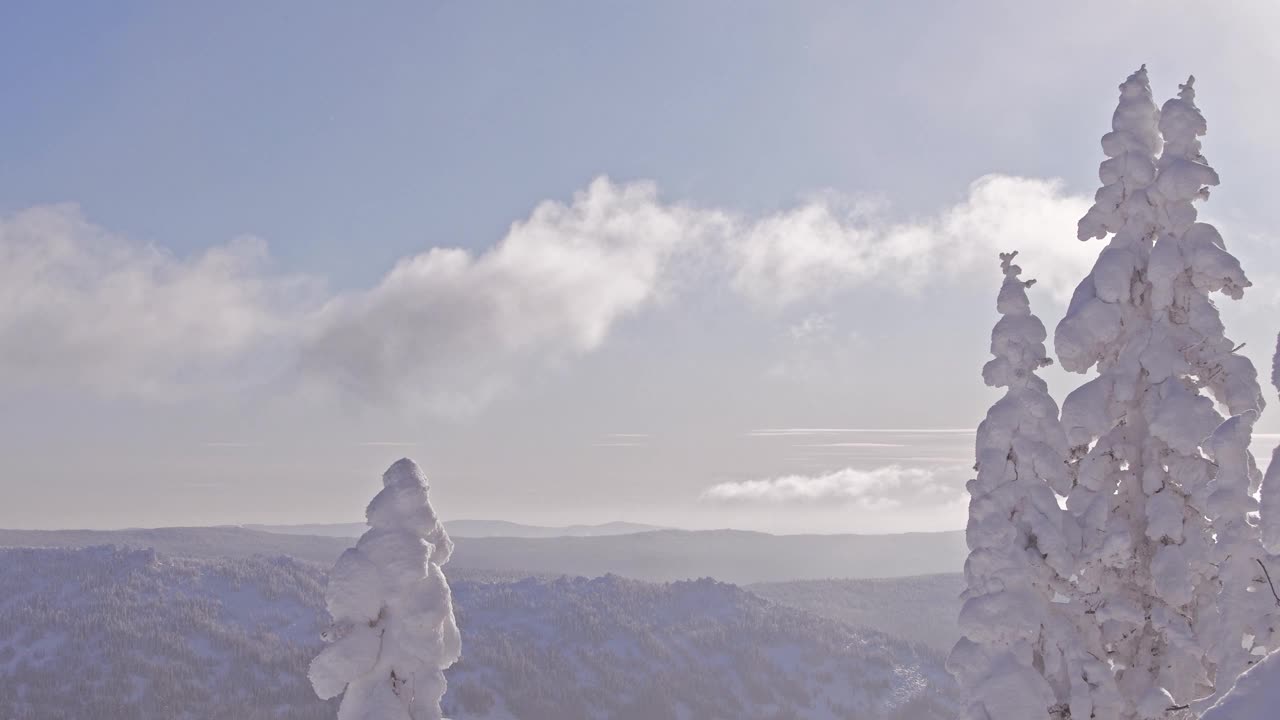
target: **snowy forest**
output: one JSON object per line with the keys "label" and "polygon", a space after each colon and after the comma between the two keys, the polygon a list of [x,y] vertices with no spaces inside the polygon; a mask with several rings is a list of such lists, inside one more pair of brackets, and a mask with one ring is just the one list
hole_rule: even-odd
{"label": "snowy forest", "polygon": [[1034,7],[1030,4],[656,3],[621,8],[579,4],[297,3],[188,6],[126,0],[117,7],[0,7],[0,91],[15,103],[0,130],[0,410],[0,720],[1277,720],[1280,716],[1280,414],[1280,251],[1267,190],[1277,145],[1264,85],[1280,67],[1271,32],[1280,10],[1183,2]]}
{"label": "snowy forest", "polygon": [[947,663],[967,695],[965,717],[974,720],[1035,717],[1145,719],[1187,717],[1261,717],[1270,712],[1255,691],[1271,664],[1280,599],[1269,573],[1280,536],[1280,474],[1266,484],[1249,450],[1251,431],[1264,407],[1256,369],[1229,338],[1211,294],[1239,299],[1251,284],[1214,225],[1198,222],[1196,206],[1220,180],[1200,150],[1207,123],[1196,104],[1195,78],[1189,78],[1175,97],[1156,107],[1145,66],[1124,81],[1110,131],[1102,139],[1101,189],[1079,225],[1079,240],[1109,239],[1089,274],[1081,281],[1053,335],[1057,356],[1067,371],[1094,375],[1064,398],[1061,411],[1036,372],[1052,362],[1045,351],[1046,327],[1032,311],[1013,253],[1000,256],[1005,277],[996,301],[1001,317],[992,332],[992,360],[982,369],[986,384],[1007,389],[978,428],[967,537],[970,550],[960,625],[963,632]]}

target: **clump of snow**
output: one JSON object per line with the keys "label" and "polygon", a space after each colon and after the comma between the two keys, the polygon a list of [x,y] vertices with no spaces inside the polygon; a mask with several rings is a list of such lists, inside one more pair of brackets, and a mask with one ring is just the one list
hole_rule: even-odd
{"label": "clump of snow", "polygon": [[428,481],[414,461],[401,458],[383,474],[383,488],[369,504],[365,514],[370,528],[337,562],[329,578],[325,601],[334,623],[323,636],[328,645],[313,661],[308,675],[317,694],[326,699],[345,692],[338,716],[339,720],[441,720],[440,701],[446,688],[443,672],[460,657],[460,638],[454,616],[450,589],[441,570],[454,548],[428,499]]}

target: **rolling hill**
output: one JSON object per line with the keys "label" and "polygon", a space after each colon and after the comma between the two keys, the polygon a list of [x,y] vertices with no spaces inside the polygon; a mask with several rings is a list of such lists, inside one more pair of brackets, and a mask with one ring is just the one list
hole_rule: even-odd
{"label": "rolling hill", "polygon": [[[765,600],[737,587],[709,580],[658,584],[609,577],[497,582],[454,579],[453,590],[464,641],[464,659],[450,671],[446,710],[456,720],[941,720],[955,713],[954,690],[936,651]],[[57,718],[251,720],[332,718],[336,707],[313,697],[304,675],[326,620],[322,600],[324,572],[319,566],[290,558],[190,559],[144,550],[97,547],[84,549],[0,549],[0,717],[45,720]]]}

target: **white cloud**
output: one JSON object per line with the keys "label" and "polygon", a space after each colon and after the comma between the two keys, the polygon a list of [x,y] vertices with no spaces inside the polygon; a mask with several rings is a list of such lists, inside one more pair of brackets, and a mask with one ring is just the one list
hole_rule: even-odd
{"label": "white cloud", "polygon": [[17,385],[47,384],[81,386],[112,395],[141,395],[164,399],[205,384],[224,386],[241,382],[232,371],[244,363],[261,363],[289,333],[297,310],[316,288],[303,278],[269,274],[266,244],[248,236],[209,249],[190,259],[177,258],[166,250],[116,236],[88,222],[74,204],[33,207],[0,220],[0,370],[6,383]]}
{"label": "white cloud", "polygon": [[998,252],[1017,250],[1028,277],[1037,277],[1060,300],[1068,298],[1076,283],[1086,273],[1099,248],[1074,239],[1075,223],[1089,205],[1088,198],[1065,194],[1059,181],[990,175],[974,181],[965,200],[929,218],[905,223],[888,218],[886,204],[853,201],[835,194],[825,194],[801,206],[742,226],[739,237],[728,246],[735,288],[761,304],[780,306],[821,297],[867,285],[912,293],[928,282],[951,281],[992,265]]}
{"label": "white cloud", "polygon": [[[1074,223],[1087,205],[1087,199],[1063,195],[1058,182],[990,175],[972,183],[967,199],[926,222],[891,223],[884,208],[827,194],[793,210],[757,218],[663,202],[652,182],[617,184],[601,177],[567,203],[544,202],[488,251],[476,255],[463,250],[438,248],[401,261],[376,288],[335,298],[322,310],[301,350],[301,370],[309,385],[376,403],[424,407],[440,414],[468,414],[480,409],[528,369],[551,365],[599,347],[619,321],[667,297],[692,270],[700,281],[720,275],[704,265],[708,258],[729,271],[733,287],[756,301],[775,306],[829,295],[870,283],[907,293],[928,281],[957,281],[976,268],[992,268],[997,251],[1022,248],[1028,273],[1039,276],[1060,298],[1068,294],[1096,251],[1073,239]],[[816,312],[789,330],[797,341],[814,342],[831,334],[831,318]]]}
{"label": "white cloud", "polygon": [[516,223],[495,247],[477,256],[463,250],[438,248],[401,261],[373,290],[337,297],[325,307],[302,351],[302,369],[308,379],[375,402],[408,403],[446,414],[468,413],[483,405],[525,367],[550,364],[599,347],[617,321],[662,298],[672,256],[705,243],[724,221],[720,214],[660,203],[652,183],[618,185],[600,177],[568,204],[544,201],[526,221]]}
{"label": "white cloud", "polygon": [[[678,294],[683,282],[718,282],[725,277],[741,293],[769,307],[819,298],[867,284],[907,293],[927,282],[960,282],[977,267],[992,279],[996,250],[1022,249],[1027,271],[1064,296],[1097,250],[1074,241],[1072,231],[1086,200],[1064,195],[1057,182],[990,175],[975,182],[964,201],[920,222],[891,222],[884,206],[853,202],[829,193],[792,210],[758,218],[664,202],[653,183],[595,180],[568,203],[544,202],[486,252],[438,247],[400,261],[374,288],[322,299],[317,281],[271,272],[264,242],[242,238],[186,259],[90,225],[73,206],[37,207],[0,220],[0,368],[7,383],[87,387],[104,392],[167,398],[193,388],[251,386],[267,383],[283,370],[296,375],[307,390],[371,405],[421,409],[448,416],[475,412],[527,373],[597,349],[621,320]],[[818,345],[832,333],[830,316],[814,312],[789,330],[795,342]]]}
{"label": "white cloud", "polygon": [[815,443],[798,445],[795,447],[808,448],[899,448],[906,447],[906,445],[895,443],[857,442],[834,442],[830,443]]}
{"label": "white cloud", "polygon": [[816,341],[820,342],[829,341],[833,335],[834,323],[830,313],[817,313],[806,316],[786,329],[791,340],[798,342]]}
{"label": "white cloud", "polygon": [[767,503],[840,503],[882,509],[904,506],[944,504],[955,500],[964,493],[964,467],[914,468],[891,465],[870,470],[848,468],[817,475],[785,475],[772,478],[718,483],[708,488],[702,494],[703,499],[715,501]]}
{"label": "white cloud", "polygon": [[891,428],[769,428],[749,431],[748,435],[755,437],[777,437],[838,434],[848,433],[853,434],[975,434],[973,428],[901,428],[897,429]]}

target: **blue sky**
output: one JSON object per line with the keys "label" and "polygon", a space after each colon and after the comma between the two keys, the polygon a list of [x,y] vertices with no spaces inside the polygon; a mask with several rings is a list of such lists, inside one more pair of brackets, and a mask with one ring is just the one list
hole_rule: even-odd
{"label": "blue sky", "polygon": [[[0,175],[4,208],[72,199],[105,226],[187,252],[247,231],[270,239],[274,254],[292,267],[325,272],[336,283],[372,282],[396,259],[431,242],[482,248],[544,197],[565,197],[597,175],[654,179],[670,194],[711,204],[763,210],[791,204],[799,193],[830,187],[887,194],[917,211],[958,196],[969,179],[991,169],[1032,176],[1052,175],[1055,165],[1043,159],[1073,148],[1089,155],[1097,142],[1082,133],[1044,147],[1038,137],[973,138],[978,100],[945,118],[926,92],[938,70],[910,57],[925,49],[931,58],[982,53],[980,39],[957,38],[937,52],[947,10],[915,2],[890,10],[835,3],[655,3],[630,7],[569,3],[382,3],[372,10],[347,3],[122,4],[88,10],[65,2],[7,8],[9,35],[2,50],[4,86],[14,108],[0,123],[14,150]],[[1111,102],[1110,83],[1101,83],[1078,114],[1093,118]],[[930,160],[923,145],[947,151],[946,163]],[[917,19],[926,9],[938,25],[923,28]],[[1052,120],[1053,106],[1026,110]]]}
{"label": "blue sky", "polygon": [[[1018,243],[1031,273],[1050,279],[1033,300],[1051,329],[1078,258],[1071,212],[1092,193],[1117,83],[1141,62],[1149,63],[1158,100],[1194,71],[1210,129],[1205,151],[1225,180],[1207,207],[1259,285],[1227,325],[1265,363],[1279,285],[1270,230],[1280,219],[1268,190],[1279,146],[1273,136],[1274,12],[1171,3],[1109,4],[756,2],[554,3],[53,3],[16,4],[0,9],[0,143],[0,213],[42,243],[69,237],[86,254],[53,325],[29,326],[21,311],[7,317],[0,449],[10,460],[0,525],[97,526],[354,519],[383,464],[410,453],[434,476],[442,514],[542,522],[633,520],[699,526],[866,531],[958,527],[965,445],[930,433],[839,440],[749,433],[766,428],[923,429],[970,428],[995,396],[979,384],[998,274],[995,243]],[[801,473],[818,476],[846,469],[934,468],[948,502],[927,507],[902,484],[833,507],[723,507],[702,497],[717,482]],[[804,212],[824,208],[875,247],[929,236],[916,261],[827,259],[786,276],[727,268],[703,234],[769,241],[770,227],[821,233]],[[530,271],[519,253],[485,255],[512,237],[594,239],[596,231],[643,249],[617,253],[596,277],[562,279]],[[100,279],[115,262],[141,300],[114,313],[61,313],[73,299],[99,311],[120,289]],[[431,248],[463,248],[471,264],[460,270]],[[970,185],[991,173],[1010,180],[983,196]],[[547,201],[570,209],[544,222],[529,221]],[[570,218],[599,209],[626,227]],[[669,247],[653,228],[678,228],[689,237]],[[35,219],[22,213],[59,203],[79,206]],[[625,200],[589,190],[602,175]],[[392,268],[418,257],[400,285]],[[1014,221],[991,226],[1012,202]],[[1059,396],[1076,381],[1054,375]]]}

